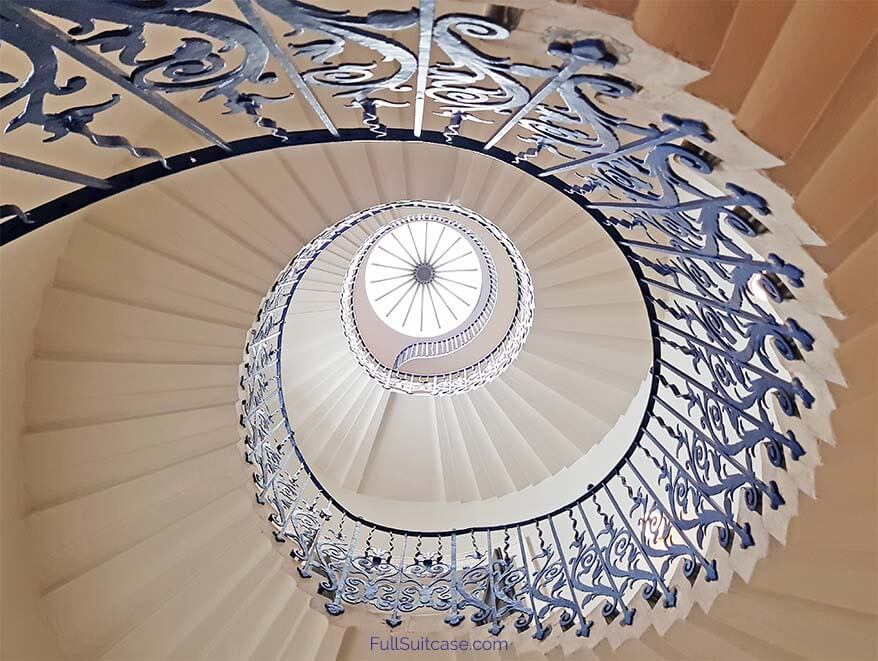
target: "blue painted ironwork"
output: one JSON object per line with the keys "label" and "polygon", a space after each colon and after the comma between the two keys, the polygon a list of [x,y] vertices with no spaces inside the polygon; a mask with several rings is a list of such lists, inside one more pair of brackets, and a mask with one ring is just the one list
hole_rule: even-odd
{"label": "blue painted ironwork", "polygon": [[307,101],[328,131],[337,137],[339,132],[320,103],[316,98],[286,52],[277,42],[250,0],[235,0],[237,6],[251,26],[259,35],[268,50],[279,63],[291,81]]}
{"label": "blue painted ironwork", "polygon": [[[213,46],[204,39],[188,39],[170,56],[147,61],[136,59],[144,48],[143,31],[147,22],[183,26],[177,12],[158,12],[150,14],[126,4],[77,0],[61,3],[42,0],[24,0],[5,4],[1,14],[3,39],[26,54],[31,61],[32,72],[20,86],[0,99],[0,109],[25,96],[29,99],[25,110],[6,127],[7,132],[25,123],[41,124],[54,141],[72,132],[86,134],[95,145],[127,148],[134,156],[161,157],[155,150],[134,148],[123,136],[102,136],[91,133],[88,126],[96,113],[106,110],[119,102],[116,94],[107,102],[89,107],[74,107],[58,113],[46,113],[43,104],[46,95],[65,95],[81,90],[87,83],[83,76],[74,76],[62,87],[56,86],[57,64],[56,48],[133,94],[200,136],[227,150],[227,144],[211,130],[157,93],[161,89],[173,89],[166,83],[152,83],[147,75],[160,68],[174,82],[170,85],[191,86],[195,61],[204,63],[197,76],[218,66],[211,58]],[[24,7],[42,10],[74,22],[76,27],[64,33]],[[109,60],[95,54],[88,46],[98,44],[103,51],[119,50],[122,64],[136,67],[128,76]],[[99,19],[122,23],[129,26],[125,29],[106,31],[80,39],[75,38],[91,33]],[[232,81],[210,80],[215,92]],[[247,57],[247,67],[261,67],[256,58]],[[197,21],[186,21],[187,29],[199,29]],[[249,29],[241,23],[228,25],[243,32]],[[237,43],[226,37],[226,48]],[[211,98],[207,92],[203,99]]]}
{"label": "blue painted ironwork", "polygon": [[112,185],[106,180],[94,177],[65,168],[6,153],[0,153],[0,165],[24,172],[35,174],[89,187],[105,190],[112,189]]}
{"label": "blue painted ironwork", "polygon": [[[391,628],[407,613],[435,611],[452,627],[467,619],[499,636],[508,623],[542,641],[557,626],[587,637],[597,625],[627,626],[660,601],[670,609],[687,582],[717,580],[735,541],[743,549],[758,543],[749,523],[766,508],[782,508],[786,500],[774,476],[801,458],[806,449],[785,422],[813,405],[815,397],[792,371],[813,347],[814,337],[782,311],[803,283],[803,272],[774,253],[754,248],[765,243],[766,200],[730,182],[720,191],[706,181],[718,162],[704,148],[715,139],[702,121],[666,114],[640,125],[618,114],[639,87],[611,73],[616,58],[611,45],[596,39],[550,46],[556,65],[538,66],[488,54],[480,48],[508,39],[508,30],[478,15],[438,14],[432,0],[406,11],[335,12],[294,0],[238,0],[245,20],[204,9],[209,0],[112,1],[108,0],[8,0],[0,11],[3,40],[29,57],[33,71],[22,81],[0,72],[0,82],[14,87],[0,98],[0,109],[24,100],[24,106],[5,131],[29,124],[42,128],[51,142],[76,133],[99,147],[116,147],[157,162],[103,180],[31,159],[4,155],[0,165],[80,183],[88,187],[26,212],[12,202],[1,204],[3,244],[78,208],[141,183],[238,154],[340,140],[387,139],[441,143],[486,153],[541,179],[566,195],[603,226],[627,259],[639,284],[652,329],[654,352],[649,405],[627,452],[599,484],[587,485],[579,499],[532,519],[467,530],[399,530],[349,512],[326,491],[303,457],[289,422],[279,377],[283,320],[301,275],[338,236],[334,227],[307,245],[278,277],[251,330],[241,374],[241,422],[258,502],[266,508],[278,542],[288,543],[302,578],[316,577],[330,613],[339,614],[350,604],[382,612]],[[48,97],[73,96],[88,84],[83,75],[58,82],[56,48],[214,145],[191,153],[161,156],[120,136],[100,136],[89,127],[99,112],[109,115],[118,98],[93,106],[80,104],[52,114],[43,107]],[[267,135],[231,143],[170,101],[174,92],[200,89],[203,101],[220,98],[229,113],[244,113]],[[263,114],[265,105],[304,102],[321,118],[322,130],[285,127]],[[146,58],[146,34],[163,28],[186,32],[169,53]],[[270,67],[271,54],[292,80],[296,93],[270,97],[262,92],[277,79]],[[414,101],[414,127],[391,127],[379,108],[407,106]],[[291,45],[268,32],[263,15],[286,24],[297,42]],[[476,124],[496,124],[486,144],[465,135]],[[374,54],[374,62],[353,62],[346,45]],[[448,120],[442,133],[423,129],[431,114]],[[72,23],[66,33],[31,10]],[[362,112],[358,128],[344,128],[352,107]],[[321,88],[341,103],[316,101]],[[418,41],[417,54],[401,44]]]}
{"label": "blue painted ironwork", "polygon": [[[380,33],[408,28],[418,24],[418,12],[413,9],[405,12],[389,11],[377,11],[364,16],[355,16],[346,11],[331,11],[301,2],[291,2],[287,0],[246,0],[257,3],[292,27],[292,34],[311,33],[319,35],[319,39],[294,46],[296,55],[307,57],[318,66],[302,73],[296,84],[333,135],[338,133],[310,89],[309,84],[330,88],[338,98],[350,100],[348,107],[361,108],[363,115],[363,122],[378,137],[386,136],[386,127],[379,121],[378,107],[406,107],[408,102],[398,102],[377,95],[382,92],[395,93],[412,91],[406,84],[416,72],[417,58],[408,48]],[[388,75],[376,75],[377,62],[333,62],[342,55],[348,42],[381,55],[381,62],[394,62],[397,69]]]}
{"label": "blue painted ironwork", "polygon": [[616,59],[607,50],[604,42],[598,39],[589,39],[569,44],[553,44],[549,46],[549,52],[564,58],[564,64],[540,85],[538,89],[531,95],[529,100],[515,111],[510,118],[499,127],[485,145],[485,149],[489,149],[497,144],[507,132],[513,128],[553,93],[565,87],[574,75],[585,64],[592,64],[607,68],[612,66],[616,63]]}
{"label": "blue painted ironwork", "polygon": [[415,137],[420,137],[423,129],[423,123],[426,101],[428,74],[431,57],[435,16],[435,0],[421,0],[419,8],[419,42],[417,64],[418,64],[415,97],[415,116],[413,133]]}
{"label": "blue painted ironwork", "polygon": [[[47,98],[66,96],[82,90],[87,84],[83,76],[73,76],[63,84],[57,84],[58,62],[55,47],[74,56],[100,74],[110,76],[116,73],[112,66],[86,49],[82,49],[68,42],[58,30],[30,12],[24,12],[13,6],[6,6],[0,14],[0,33],[3,41],[26,53],[30,60],[32,69],[26,79],[22,81],[8,73],[0,73],[0,82],[16,83],[16,87],[0,97],[0,110],[26,99],[25,107],[5,126],[5,132],[10,132],[29,124],[39,126],[49,135],[43,142],[55,142],[72,133],[81,135],[98,147],[124,148],[133,156],[141,158],[162,158],[158,151],[150,148],[136,147],[121,135],[105,135],[94,132],[89,125],[97,115],[116,105],[121,97],[115,93],[107,101],[97,104],[73,106],[57,112],[48,112],[45,107]],[[124,85],[149,102],[165,107],[164,101],[129,84],[120,76]],[[202,127],[176,110],[175,106],[166,106],[179,122],[187,122],[187,126],[200,131]],[[47,168],[42,168],[41,174],[45,174]],[[215,144],[224,144],[217,139]]]}

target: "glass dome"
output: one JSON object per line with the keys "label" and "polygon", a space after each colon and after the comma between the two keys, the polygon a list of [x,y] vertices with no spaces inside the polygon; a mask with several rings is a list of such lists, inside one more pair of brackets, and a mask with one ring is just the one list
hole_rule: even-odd
{"label": "glass dome", "polygon": [[465,234],[448,225],[425,219],[417,219],[399,226],[383,235],[375,244],[366,262],[366,293],[371,306],[380,319],[395,331],[413,337],[435,337],[450,332],[466,321],[480,301],[483,284],[483,270],[476,248]]}

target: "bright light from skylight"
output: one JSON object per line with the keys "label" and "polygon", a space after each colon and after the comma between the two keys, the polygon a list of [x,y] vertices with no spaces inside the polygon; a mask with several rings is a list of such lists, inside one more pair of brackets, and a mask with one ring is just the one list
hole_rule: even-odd
{"label": "bright light from skylight", "polygon": [[467,320],[479,302],[483,281],[482,264],[472,241],[454,227],[430,220],[413,220],[387,232],[375,244],[365,266],[366,290],[368,298],[376,314],[391,328],[406,335],[416,337],[437,337],[455,329]]}

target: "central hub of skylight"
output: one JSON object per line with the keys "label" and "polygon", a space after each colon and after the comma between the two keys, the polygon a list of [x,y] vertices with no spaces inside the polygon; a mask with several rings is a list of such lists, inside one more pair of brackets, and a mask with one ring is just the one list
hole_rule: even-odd
{"label": "central hub of skylight", "polygon": [[419,264],[415,270],[415,277],[419,284],[423,284],[425,285],[429,284],[434,280],[435,272],[433,266],[426,264]]}
{"label": "central hub of skylight", "polygon": [[383,234],[375,243],[367,259],[365,269],[365,285],[369,302],[379,318],[397,332],[414,337],[436,337],[448,333],[467,321],[481,299],[484,277],[479,248],[469,236],[449,224],[418,218],[406,222]]}

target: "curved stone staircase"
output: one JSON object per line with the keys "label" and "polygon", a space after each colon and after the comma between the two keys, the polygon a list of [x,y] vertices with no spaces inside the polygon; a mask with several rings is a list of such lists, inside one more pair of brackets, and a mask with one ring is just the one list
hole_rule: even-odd
{"label": "curved stone staircase", "polygon": [[[514,240],[536,256],[528,257],[536,282],[564,270],[566,255],[584,258],[582,292],[627,320],[627,294],[618,292],[613,260],[591,252],[589,231],[558,209],[544,209],[536,188],[513,195],[488,174],[470,174],[465,153],[432,158],[422,170],[395,145],[376,145],[405,171],[377,167],[372,145],[349,144],[261,154],[273,167],[246,167],[246,157],[179,176],[118,196],[3,247],[3,658],[369,659],[369,637],[390,635],[378,619],[352,612],[330,619],[312,583],[292,578],[291,565],[260,526],[241,453],[235,405],[242,341],[262,296],[290,255],[322,228],[383,198],[454,199],[499,216],[529,218]],[[697,607],[663,633],[649,627],[638,640],[601,642],[590,649],[574,638],[515,641],[507,652],[456,654],[456,659],[869,659],[876,653],[876,364],[876,89],[876,9],[873,3],[716,2],[579,2],[625,15],[641,38],[710,73],[689,84],[690,93],[733,112],[736,127],[779,159],[767,172],[825,245],[810,250],[842,315],[828,322],[838,342],[836,356],[847,386],[832,386],[834,447],[825,446],[812,497],[801,497],[784,544],[775,544],[746,582],[738,576],[706,613]],[[541,479],[577,456],[531,464],[520,474],[467,445],[453,461],[469,469],[435,476],[421,494],[461,499],[490,497]],[[549,29],[584,29],[598,19],[585,8],[562,2],[531,9],[515,38],[527,45]],[[380,465],[380,449],[352,438],[352,462],[338,480],[358,488],[383,481],[368,471]],[[643,378],[620,354],[637,351],[626,339],[604,338],[595,345],[617,358],[605,381]],[[556,335],[536,327],[526,348],[551,368]],[[411,632],[488,639],[481,629],[447,630],[417,617]],[[598,439],[622,411],[607,415],[607,402],[596,402],[591,414]],[[386,395],[361,385],[359,416]],[[290,168],[287,159],[308,158],[308,168]],[[326,455],[324,468],[341,465]]]}
{"label": "curved stone staircase", "polygon": [[[404,146],[415,177],[424,179],[417,196],[427,199],[440,195],[495,219],[522,252],[533,278],[537,311],[527,344],[510,368],[483,388],[446,398],[412,397],[386,391],[360,367],[350,350],[339,320],[339,301],[346,268],[359,247],[358,238],[339,238],[316,260],[298,287],[284,325],[285,395],[301,449],[323,484],[350,508],[370,516],[347,499],[358,495],[419,505],[408,526],[423,525],[424,504],[431,504],[430,527],[442,527],[435,519],[449,510],[448,503],[480,502],[505,496],[545,481],[581,459],[619,423],[648,372],[651,347],[641,295],[620,252],[597,223],[582,223],[575,205],[554,198],[552,190],[510,169],[475,155],[438,146],[422,147]],[[351,188],[358,163],[351,153],[338,166],[338,181],[345,182],[348,196],[367,206],[378,193]],[[389,199],[405,199],[406,185],[373,170],[375,182]],[[476,171],[487,166],[490,185],[474,189],[465,173]],[[374,162],[384,162],[388,155],[381,144],[358,146]],[[292,164],[313,164],[320,156],[292,154],[284,157]],[[405,457],[407,472],[400,473],[396,457]],[[553,504],[541,499],[532,514]],[[492,194],[494,188],[510,192],[502,197]],[[639,419],[643,411],[634,409],[631,417]],[[556,492],[552,497],[562,502],[565,496]]]}

